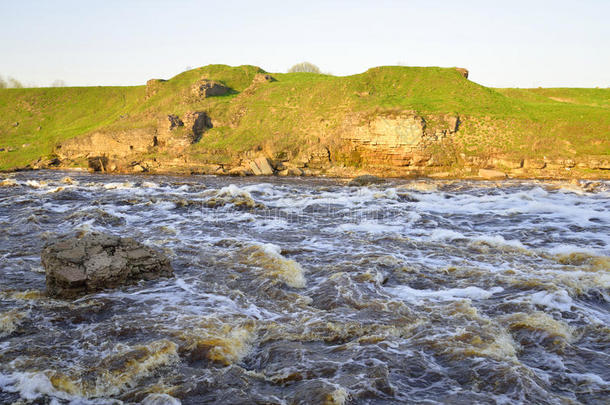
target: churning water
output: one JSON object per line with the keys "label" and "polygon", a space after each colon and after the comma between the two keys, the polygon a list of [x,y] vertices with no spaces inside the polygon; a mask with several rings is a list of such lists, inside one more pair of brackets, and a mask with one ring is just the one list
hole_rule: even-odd
{"label": "churning water", "polygon": [[[54,172],[13,174],[0,189],[0,402],[99,404],[118,403],[171,404],[223,403],[310,404],[462,404],[529,403],[548,404],[607,403],[610,387],[610,183],[478,182],[394,181],[371,187],[348,187],[340,180],[306,179],[133,176],[105,176]],[[42,246],[56,234],[95,230],[131,237],[165,251],[171,258],[177,276],[95,294],[70,302],[44,297],[44,274],[39,258]]]}

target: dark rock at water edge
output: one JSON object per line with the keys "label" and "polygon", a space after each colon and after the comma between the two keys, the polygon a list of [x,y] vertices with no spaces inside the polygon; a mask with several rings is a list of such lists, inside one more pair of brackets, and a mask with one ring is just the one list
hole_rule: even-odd
{"label": "dark rock at water edge", "polygon": [[41,256],[41,260],[46,273],[47,294],[52,297],[63,298],[74,298],[89,293],[133,283],[139,280],[149,280],[161,277],[173,277],[173,270],[169,260],[165,255],[130,238],[122,238],[114,235],[97,233],[89,233],[79,236],[63,236],[47,244],[43,249]]}

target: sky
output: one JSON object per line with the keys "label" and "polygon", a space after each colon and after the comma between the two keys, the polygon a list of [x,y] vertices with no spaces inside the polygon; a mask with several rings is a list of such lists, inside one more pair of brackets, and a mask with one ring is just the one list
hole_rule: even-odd
{"label": "sky", "polygon": [[387,65],[461,67],[469,68],[471,81],[494,87],[610,87],[610,0],[444,1],[284,0],[247,1],[227,0],[202,1],[114,0],[0,0],[0,75],[15,77],[27,85],[44,86],[61,79],[69,85],[139,85],[151,78],[169,78],[187,69],[214,63],[233,65],[255,64],[270,72],[284,72],[295,63],[309,61],[320,67],[322,71],[336,75],[358,74],[374,66]]}

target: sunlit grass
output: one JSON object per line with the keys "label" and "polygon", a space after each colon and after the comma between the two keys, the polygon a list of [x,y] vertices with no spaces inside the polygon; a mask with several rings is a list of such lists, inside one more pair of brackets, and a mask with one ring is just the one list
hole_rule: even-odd
{"label": "sunlit grass", "polygon": [[[406,111],[420,114],[431,122],[439,115],[449,114],[462,116],[463,124],[455,139],[456,144],[462,145],[466,153],[495,153],[527,157],[547,154],[576,156],[586,154],[610,154],[610,89],[491,89],[466,80],[453,68],[379,67],[357,75],[342,77],[311,73],[272,74],[276,81],[249,88],[255,75],[265,71],[255,66],[210,65],[184,72],[160,84],[157,94],[147,99],[145,86],[129,87],[81,87],[22,89],[0,89],[0,148],[12,148],[13,152],[0,152],[0,169],[8,169],[25,165],[39,157],[49,155],[58,142],[96,130],[113,131],[139,127],[153,127],[168,114],[182,114],[188,111],[205,110],[211,116],[215,125],[190,152],[194,156],[216,156],[225,160],[231,153],[270,146],[292,150],[320,142],[331,142],[349,117]],[[218,81],[232,89],[227,95],[197,101],[191,95],[190,86],[202,77]]]}

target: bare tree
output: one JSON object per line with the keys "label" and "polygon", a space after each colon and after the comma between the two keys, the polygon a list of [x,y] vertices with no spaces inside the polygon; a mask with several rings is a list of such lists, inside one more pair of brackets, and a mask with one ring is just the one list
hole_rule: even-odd
{"label": "bare tree", "polygon": [[7,87],[7,83],[2,77],[1,75],[0,78],[0,89],[8,88]]}
{"label": "bare tree", "polygon": [[313,73],[321,73],[320,69],[315,65],[309,62],[302,62],[297,64],[296,64],[289,69],[288,68],[288,73],[306,72]]}
{"label": "bare tree", "polygon": [[63,80],[57,79],[59,80],[56,80],[51,83],[51,87],[66,87],[67,85],[65,81]]}

